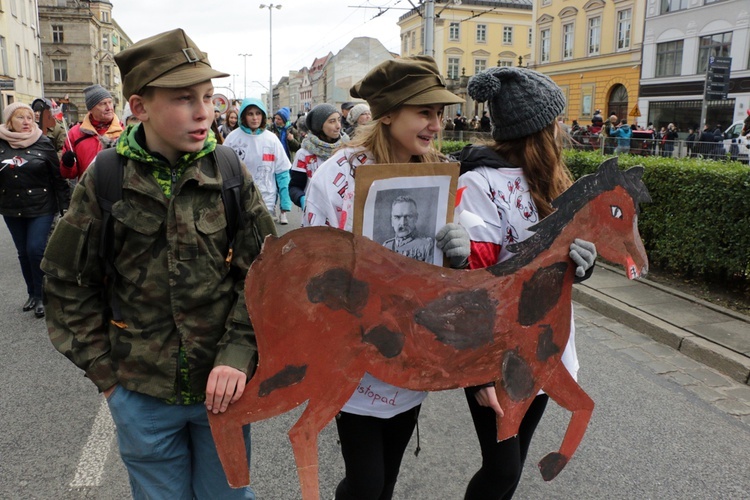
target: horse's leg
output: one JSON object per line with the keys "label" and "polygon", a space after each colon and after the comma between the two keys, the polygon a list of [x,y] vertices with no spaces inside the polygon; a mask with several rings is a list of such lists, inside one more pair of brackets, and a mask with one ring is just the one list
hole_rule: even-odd
{"label": "horse's leg", "polygon": [[571,418],[559,451],[550,453],[539,462],[540,471],[545,481],[553,480],[565,466],[576,450],[582,439],[594,408],[594,402],[585,392],[572,377],[561,361],[553,371],[547,383],[543,388],[547,394],[561,406],[572,412]]}
{"label": "horse's leg", "polygon": [[502,388],[500,383],[496,383],[496,394],[500,405],[504,413],[503,417],[497,416],[497,429],[498,433],[497,437],[498,441],[508,439],[518,434],[519,430],[520,424],[524,417],[535,396],[535,394],[528,398],[518,402],[511,400],[506,391]]}
{"label": "horse's leg", "polygon": [[336,391],[333,393],[329,392],[309,400],[305,410],[288,434],[293,448],[298,472],[303,500],[319,500],[318,452],[317,440],[319,434],[328,423],[333,419],[353,393],[360,379],[353,384],[341,384],[338,388],[336,381],[332,378],[327,380],[330,388]]}
{"label": "horse's leg", "polygon": [[261,396],[263,384],[267,379],[260,368],[246,386],[242,397],[236,402],[230,405],[224,413],[217,414],[209,413],[209,420],[213,437],[220,460],[222,464],[230,486],[237,488],[250,484],[249,468],[242,429],[243,425],[273,417],[289,411],[299,405],[298,401],[304,401],[305,384],[296,384],[279,388]]}

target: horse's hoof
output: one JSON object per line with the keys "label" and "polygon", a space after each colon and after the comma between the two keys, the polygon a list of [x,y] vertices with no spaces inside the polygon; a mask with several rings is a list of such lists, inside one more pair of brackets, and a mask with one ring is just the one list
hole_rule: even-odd
{"label": "horse's hoof", "polygon": [[568,462],[568,458],[556,451],[545,456],[538,464],[541,473],[545,481],[549,481],[555,478],[562,470]]}

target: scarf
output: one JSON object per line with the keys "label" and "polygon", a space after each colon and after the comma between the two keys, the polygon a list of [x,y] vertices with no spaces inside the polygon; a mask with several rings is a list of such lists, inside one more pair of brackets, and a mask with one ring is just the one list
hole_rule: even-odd
{"label": "scarf", "polygon": [[41,130],[35,122],[31,131],[27,132],[16,132],[9,130],[5,124],[0,125],[0,139],[4,140],[9,143],[10,147],[14,149],[23,149],[28,147],[37,142],[42,134]]}
{"label": "scarf", "polygon": [[346,137],[343,133],[335,143],[331,143],[324,141],[311,133],[306,136],[303,140],[301,147],[307,150],[321,159],[321,163],[332,156],[336,149],[343,146]]}

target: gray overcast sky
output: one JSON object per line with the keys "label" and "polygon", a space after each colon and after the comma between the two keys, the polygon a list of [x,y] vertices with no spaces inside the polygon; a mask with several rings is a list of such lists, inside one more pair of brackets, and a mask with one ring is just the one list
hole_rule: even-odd
{"label": "gray overcast sky", "polygon": [[[247,57],[247,96],[260,97],[269,83],[269,8],[260,9],[258,5],[270,3],[257,0],[220,0],[214,3],[203,0],[111,0],[113,7],[113,17],[134,42],[158,33],[181,27],[209,57],[214,68],[237,76],[213,81],[218,92],[232,96],[219,86],[234,88],[237,99],[244,97],[245,59],[238,53],[250,53],[253,57]],[[349,6],[366,6],[411,8],[408,0],[281,0],[272,4],[282,6],[281,10],[273,9],[273,80],[274,84],[290,70],[297,70],[312,63],[315,57],[325,56],[329,51],[336,55],[353,37],[368,36],[379,39],[389,51],[400,53],[399,29],[396,22],[407,11],[393,9],[374,19],[378,9],[353,8]]]}

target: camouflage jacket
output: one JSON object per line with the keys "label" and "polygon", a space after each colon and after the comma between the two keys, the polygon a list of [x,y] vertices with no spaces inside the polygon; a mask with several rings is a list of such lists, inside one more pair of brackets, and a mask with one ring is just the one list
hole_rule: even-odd
{"label": "camouflage jacket", "polygon": [[[231,267],[225,263],[228,248],[227,221],[220,196],[222,181],[211,153],[185,165],[168,198],[154,177],[154,166],[129,158],[124,168],[123,198],[113,206],[116,281],[105,288],[102,262],[98,255],[101,225],[101,212],[96,198],[94,177],[101,174],[94,163],[76,187],[69,210],[59,222],[48,244],[42,264],[45,274],[46,314],[50,338],[55,347],[78,366],[103,391],[115,384],[162,399],[179,401],[182,348],[188,363],[189,382],[194,391],[204,392],[209,373],[215,365],[228,365],[251,375],[256,362],[256,342],[244,302],[244,278],[250,265],[260,250],[258,242],[276,230],[260,195],[248,173],[242,191],[243,226],[237,231]],[[112,296],[119,302],[123,322],[120,326],[111,323],[106,312]]]}

